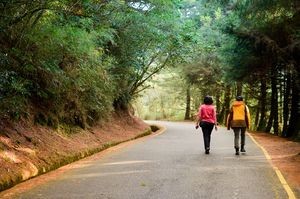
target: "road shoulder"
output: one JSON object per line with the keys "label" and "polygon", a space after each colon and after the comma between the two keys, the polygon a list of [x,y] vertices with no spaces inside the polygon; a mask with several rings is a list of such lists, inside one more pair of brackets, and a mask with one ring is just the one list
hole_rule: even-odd
{"label": "road shoulder", "polygon": [[288,189],[287,184],[292,189],[294,194],[296,198],[300,198],[300,142],[294,142],[285,138],[278,137],[271,134],[260,132],[248,132],[252,137],[262,149],[271,163],[273,165],[274,169],[286,190]]}

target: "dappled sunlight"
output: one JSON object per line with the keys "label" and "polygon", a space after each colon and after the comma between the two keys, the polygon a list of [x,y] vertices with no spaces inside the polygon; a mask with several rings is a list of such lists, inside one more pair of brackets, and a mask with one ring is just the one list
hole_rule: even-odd
{"label": "dappled sunlight", "polygon": [[29,148],[19,147],[17,148],[16,149],[16,150],[28,153],[28,154],[36,156],[34,155],[36,155],[36,151],[33,150]]}
{"label": "dappled sunlight", "polygon": [[130,171],[111,172],[92,173],[76,175],[69,177],[70,178],[80,179],[85,178],[102,177],[108,176],[119,175],[127,175],[132,174],[147,173],[151,171],[149,170],[132,170]]}
{"label": "dappled sunlight", "polygon": [[14,152],[8,151],[4,151],[0,152],[0,157],[5,160],[10,161],[14,163],[22,163],[22,162]]}
{"label": "dappled sunlight", "polygon": [[244,165],[234,166],[230,165],[226,166],[222,166],[218,165],[219,166],[214,166],[200,167],[196,168],[196,171],[202,171],[200,172],[206,171],[204,172],[214,173],[218,172],[223,173],[228,173],[229,171],[234,169],[237,170],[251,169],[252,168],[256,170],[258,168],[264,168],[264,166],[260,165]]}
{"label": "dappled sunlight", "polygon": [[243,154],[239,156],[232,156],[224,157],[224,159],[235,159],[237,158],[251,160],[261,160],[265,161],[266,159],[264,155],[259,155],[255,156],[251,155],[243,155]]}
{"label": "dappled sunlight", "polygon": [[[118,162],[104,163],[100,165],[105,166],[122,165],[137,164],[141,164],[153,162],[153,161],[144,160],[138,161],[139,160],[135,161],[122,161]],[[92,165],[94,163],[91,161],[82,161],[84,162],[80,162],[76,164],[70,165],[69,168],[76,169],[80,168],[84,168]]]}
{"label": "dappled sunlight", "polygon": [[13,147],[13,144],[12,144],[10,139],[6,137],[0,136],[0,142],[1,142],[10,147]]}
{"label": "dappled sunlight", "polygon": [[139,160],[141,161],[138,160],[136,161],[123,161],[119,162],[105,163],[101,165],[121,165],[132,164],[147,163],[153,162],[154,161],[143,160]]}
{"label": "dappled sunlight", "polygon": [[87,167],[91,165],[92,165],[92,161],[81,161],[79,162],[74,164],[70,164],[68,167],[72,169],[75,169]]}
{"label": "dappled sunlight", "polygon": [[30,162],[27,162],[28,166],[27,169],[23,169],[21,172],[22,178],[22,180],[26,180],[32,177],[37,175],[38,174],[38,170],[36,166]]}
{"label": "dappled sunlight", "polygon": [[[21,169],[20,173],[21,171],[22,180],[25,180],[37,175],[38,174],[38,170],[36,166],[32,163],[28,161],[24,161],[19,158],[14,152],[6,151],[2,151],[1,153],[0,151],[0,156],[4,161],[8,161],[12,162],[16,164],[20,164],[21,165],[26,164],[26,169]],[[29,151],[31,152],[30,149]]]}

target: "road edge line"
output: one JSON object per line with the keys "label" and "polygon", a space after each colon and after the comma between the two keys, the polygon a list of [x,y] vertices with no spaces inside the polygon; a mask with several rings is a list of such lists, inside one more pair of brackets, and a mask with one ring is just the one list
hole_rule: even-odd
{"label": "road edge line", "polygon": [[252,140],[263,152],[266,158],[271,165],[271,166],[275,172],[281,184],[285,190],[289,198],[290,199],[296,199],[296,197],[292,190],[285,179],[281,172],[278,168],[279,167],[274,166],[271,160],[272,160],[271,156],[268,153],[264,147],[257,142],[253,136],[249,133],[247,133],[248,135]]}

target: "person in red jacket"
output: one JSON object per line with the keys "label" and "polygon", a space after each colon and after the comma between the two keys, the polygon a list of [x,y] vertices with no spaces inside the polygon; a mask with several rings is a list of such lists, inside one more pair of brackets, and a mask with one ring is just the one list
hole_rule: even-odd
{"label": "person in red jacket", "polygon": [[197,115],[196,129],[200,126],[202,130],[204,142],[205,154],[209,154],[210,148],[211,133],[213,129],[214,125],[216,130],[217,130],[217,125],[216,112],[215,107],[211,104],[213,104],[213,100],[211,96],[206,96],[204,99],[204,104],[202,104],[199,108]]}
{"label": "person in red jacket", "polygon": [[[234,132],[234,145],[236,153],[234,154],[239,155],[239,149],[241,149],[241,152],[246,152],[245,147],[244,149],[245,143],[245,136],[246,128],[250,128],[250,113],[248,108],[243,101],[243,97],[241,96],[237,96],[231,107],[230,112],[227,118],[227,128],[229,131],[231,127],[232,128]],[[241,148],[239,148],[239,137],[241,137],[241,145],[240,143]]]}

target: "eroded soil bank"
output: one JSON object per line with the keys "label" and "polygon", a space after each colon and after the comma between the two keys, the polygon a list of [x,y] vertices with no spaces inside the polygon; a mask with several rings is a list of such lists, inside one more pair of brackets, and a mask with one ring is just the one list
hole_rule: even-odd
{"label": "eroded soil bank", "polygon": [[147,135],[151,133],[149,125],[127,113],[113,114],[109,121],[89,129],[84,130],[79,128],[66,129],[65,127],[54,129],[41,126],[33,125],[23,122],[17,124],[5,123],[0,123],[0,191],[13,186],[18,183],[33,177],[47,172],[107,148],[122,142],[133,139],[137,137]]}

